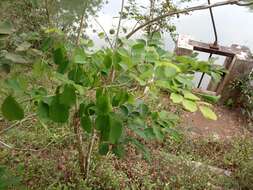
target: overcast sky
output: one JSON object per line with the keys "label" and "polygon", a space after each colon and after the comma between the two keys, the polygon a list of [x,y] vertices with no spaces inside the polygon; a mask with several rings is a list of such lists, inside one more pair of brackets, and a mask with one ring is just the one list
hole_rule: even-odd
{"label": "overcast sky", "polygon": [[[214,15],[216,22],[219,38],[220,44],[229,46],[232,44],[237,44],[249,46],[253,51],[253,12],[250,12],[247,8],[227,5],[229,6],[214,8]],[[191,15],[182,16],[178,19],[174,19],[173,21],[177,27],[178,33],[183,34],[187,34],[193,37],[192,38],[206,42],[212,42],[214,38],[211,23],[209,12],[207,9],[202,11],[197,11],[190,14]],[[121,0],[109,0],[109,3],[104,5],[100,11],[97,18],[103,27],[108,31],[113,27],[117,26],[118,20],[117,16],[120,9],[121,4]],[[173,43],[170,38],[169,35],[165,35],[166,45],[165,43],[167,49],[173,49]],[[148,0],[137,0],[138,5],[148,6]],[[134,21],[130,22],[125,22],[122,24],[126,27],[130,27],[134,25]],[[196,0],[193,4],[197,5],[206,3],[206,1],[200,0]],[[88,33],[93,36],[94,39],[99,41],[96,34],[92,34],[92,30]],[[192,6],[188,4],[181,4],[180,7]],[[217,2],[217,0],[213,1],[210,2]],[[100,30],[98,27],[98,31]]]}

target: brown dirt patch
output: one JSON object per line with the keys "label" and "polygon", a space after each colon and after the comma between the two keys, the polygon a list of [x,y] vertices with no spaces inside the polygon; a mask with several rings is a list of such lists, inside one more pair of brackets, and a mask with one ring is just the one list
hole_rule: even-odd
{"label": "brown dirt patch", "polygon": [[245,134],[246,130],[245,125],[246,125],[245,120],[242,115],[241,115],[239,110],[233,110],[223,106],[218,106],[214,107],[214,109],[218,117],[217,121],[207,120],[209,119],[204,118],[200,112],[199,111],[194,113],[184,112],[182,114],[182,121],[180,126],[184,128],[188,132],[189,132],[191,136],[198,137],[202,136],[203,137],[212,137],[218,139],[225,139],[233,137],[240,135],[240,136]]}

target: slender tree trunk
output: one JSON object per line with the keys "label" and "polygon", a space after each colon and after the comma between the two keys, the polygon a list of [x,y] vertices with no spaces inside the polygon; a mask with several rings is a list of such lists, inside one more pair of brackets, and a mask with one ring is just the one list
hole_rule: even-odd
{"label": "slender tree trunk", "polygon": [[88,148],[88,152],[86,156],[85,163],[85,179],[88,179],[89,175],[90,167],[90,163],[93,147],[95,142],[96,136],[94,128],[93,127],[92,134],[89,144]]}
{"label": "slender tree trunk", "polygon": [[81,18],[79,28],[77,37],[76,41],[76,45],[79,45],[79,42],[83,27],[84,23],[84,12]]}
{"label": "slender tree trunk", "polygon": [[80,126],[80,124],[78,116],[78,112],[76,111],[73,117],[73,124],[75,136],[76,142],[76,146],[79,156],[78,154],[79,158],[79,162],[80,172],[84,179],[85,179],[85,156],[83,148],[83,143],[82,134]]}
{"label": "slender tree trunk", "polygon": [[[155,4],[155,0],[150,0],[150,11],[148,21],[152,20],[154,17],[154,12]],[[152,25],[149,25],[147,28],[147,33],[149,37],[152,33],[154,31],[152,29]]]}
{"label": "slender tree trunk", "polygon": [[[116,50],[118,46],[119,36],[121,25],[122,18],[123,14],[124,4],[125,4],[125,0],[121,0],[121,8],[120,12],[118,25],[117,28],[116,35],[115,39],[113,52],[115,53]],[[113,66],[110,74],[110,78],[111,84],[114,80],[115,76],[115,70]]]}

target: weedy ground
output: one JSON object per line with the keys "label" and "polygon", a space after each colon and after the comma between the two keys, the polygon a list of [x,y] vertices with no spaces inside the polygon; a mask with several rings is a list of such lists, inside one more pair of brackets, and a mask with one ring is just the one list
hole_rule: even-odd
{"label": "weedy ground", "polygon": [[[86,182],[80,178],[77,160],[77,153],[74,148],[73,135],[72,130],[67,126],[44,126],[37,122],[32,120],[20,124],[1,135],[1,140],[15,148],[10,149],[1,147],[0,152],[0,165],[5,166],[12,175],[19,177],[21,184],[28,189],[201,189],[252,189],[253,181],[253,139],[250,137],[240,137],[232,139],[228,141],[217,141],[210,139],[198,138],[192,139],[185,136],[179,141],[172,140],[168,137],[162,142],[151,142],[147,144],[151,152],[152,159],[150,162],[143,159],[140,153],[130,146],[128,148],[125,157],[120,159],[110,154],[103,157],[99,156],[94,149],[90,178]],[[207,166],[217,167],[232,172],[230,176],[220,175],[210,170]],[[207,167],[198,168],[188,163],[192,161],[201,162]],[[1,126],[8,125],[1,121]],[[23,186],[19,186],[13,189],[18,189]]]}
{"label": "weedy ground", "polygon": [[[144,144],[149,148],[151,155],[151,161],[143,159],[142,154],[129,145],[123,158],[118,158],[111,154],[104,156],[99,156],[95,148],[93,153],[91,166],[90,177],[85,181],[80,177],[77,158],[77,152],[74,147],[75,146],[73,130],[70,125],[57,125],[38,121],[34,116],[32,108],[26,108],[30,111],[25,120],[18,123],[10,123],[3,120],[0,121],[0,140],[9,146],[0,146],[0,180],[15,182],[15,186],[8,188],[11,189],[61,190],[76,189],[126,189],[137,190],[166,189],[170,190],[179,189],[191,190],[216,189],[236,189],[248,190],[253,189],[253,139],[251,134],[240,134],[228,139],[216,139],[211,137],[203,136],[194,137],[186,132],[185,128],[178,124],[178,130],[181,131],[182,137],[176,141],[167,136],[162,142],[152,141]],[[181,115],[182,111],[178,108],[173,107],[167,102],[163,104],[152,103],[158,106],[164,105],[168,109]],[[1,168],[5,168],[5,173],[1,177]],[[84,135],[84,141],[87,142],[88,136]]]}

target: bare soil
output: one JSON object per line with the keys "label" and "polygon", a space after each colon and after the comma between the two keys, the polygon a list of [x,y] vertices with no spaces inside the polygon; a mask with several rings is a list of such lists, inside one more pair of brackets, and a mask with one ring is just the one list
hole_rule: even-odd
{"label": "bare soil", "polygon": [[182,115],[182,121],[180,126],[184,128],[187,132],[189,132],[191,136],[196,137],[211,137],[217,139],[226,139],[240,135],[241,136],[248,132],[247,131],[245,126],[247,125],[244,118],[240,113],[240,110],[234,109],[230,109],[224,106],[216,106],[215,105],[214,110],[218,117],[219,118],[215,121],[209,120],[203,117],[201,113],[199,111],[194,113],[187,112],[183,112]]}

